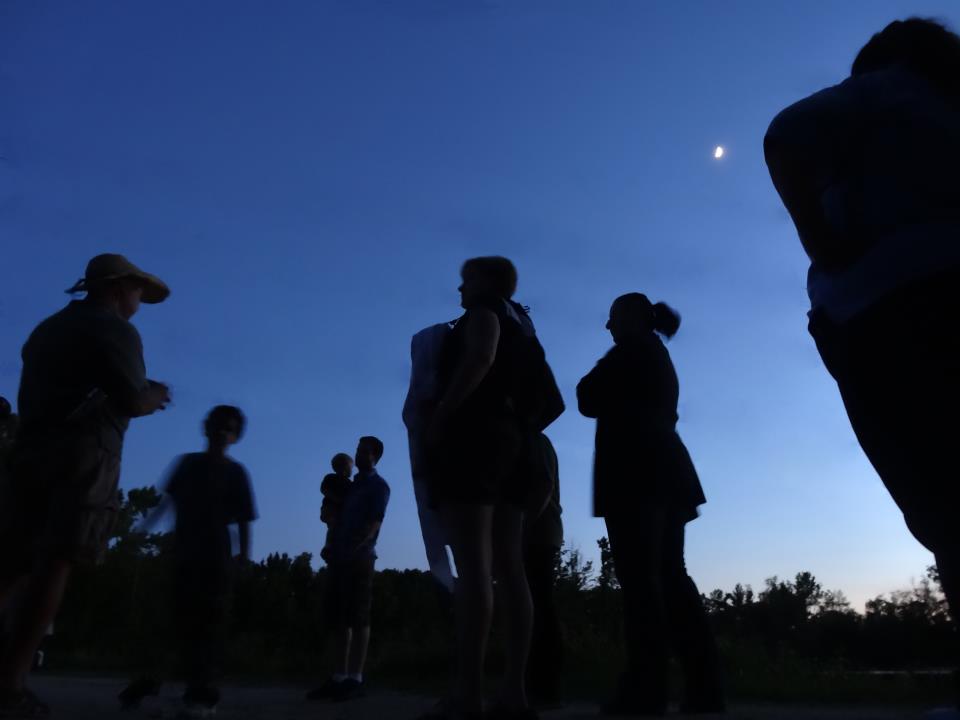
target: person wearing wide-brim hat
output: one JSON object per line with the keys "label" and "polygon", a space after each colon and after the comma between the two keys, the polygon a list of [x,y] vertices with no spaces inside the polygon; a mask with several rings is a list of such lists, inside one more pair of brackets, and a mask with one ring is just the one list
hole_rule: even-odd
{"label": "person wearing wide-brim hat", "polygon": [[170,288],[157,277],[143,271],[121,255],[102,254],[89,261],[83,278],[67,291],[86,294],[36,326],[22,350],[23,366],[18,398],[20,423],[0,501],[0,604],[16,585],[23,594],[23,611],[16,620],[10,640],[0,655],[0,717],[34,717],[45,714],[46,708],[24,685],[35,651],[58,609],[69,574],[75,565],[102,560],[118,509],[118,483],[123,439],[130,419],[163,410],[171,399],[167,385],[147,379],[140,336],[130,321],[142,303],[157,304],[168,298]]}

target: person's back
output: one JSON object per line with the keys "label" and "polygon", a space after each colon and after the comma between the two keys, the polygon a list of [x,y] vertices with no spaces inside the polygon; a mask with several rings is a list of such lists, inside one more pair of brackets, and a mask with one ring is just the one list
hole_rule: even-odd
{"label": "person's back", "polygon": [[960,97],[948,94],[933,80],[899,62],[875,67],[867,65],[842,83],[819,92],[783,110],[771,123],[763,144],[772,179],[792,217],[811,263],[808,291],[814,309],[822,308],[836,322],[844,323],[897,290],[953,267],[960,267],[960,159]]}
{"label": "person's back", "polygon": [[772,180],[796,226],[811,263],[808,292],[810,297],[809,329],[826,368],[837,383],[848,416],[859,443],[904,516],[909,531],[935,556],[945,596],[954,616],[960,604],[960,534],[956,520],[960,499],[956,478],[956,407],[960,402],[960,351],[955,330],[960,322],[960,173],[960,37],[937,22],[915,18],[890,23],[859,51],[848,80],[789,107],[773,120],[764,145]]}
{"label": "person's back", "polygon": [[[479,415],[517,413],[512,399],[522,395],[526,392],[525,382],[537,377],[543,356],[530,319],[525,310],[514,302],[496,297],[486,297],[477,302],[473,310],[480,308],[494,312],[499,322],[499,339],[493,363],[478,385],[465,400],[460,410],[463,415]],[[453,373],[465,351],[465,334],[471,309],[456,324],[445,342],[440,360],[439,373],[441,393],[449,385]]]}

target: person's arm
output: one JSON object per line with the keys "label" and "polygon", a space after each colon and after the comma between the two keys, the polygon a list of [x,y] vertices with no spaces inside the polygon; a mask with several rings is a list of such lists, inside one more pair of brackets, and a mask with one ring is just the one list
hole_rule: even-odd
{"label": "person's arm", "polygon": [[235,489],[233,493],[235,510],[234,515],[238,528],[239,558],[244,562],[250,560],[251,536],[251,522],[257,518],[256,506],[250,478],[245,468],[238,463],[237,467],[239,471],[235,476]]}
{"label": "person's arm", "polygon": [[147,379],[140,336],[134,326],[118,319],[118,324],[109,328],[101,339],[101,369],[99,385],[114,406],[129,417],[142,417],[163,409],[170,401],[170,390],[165,384]]}
{"label": "person's arm", "polygon": [[603,413],[607,405],[610,383],[609,379],[611,359],[609,355],[600,360],[597,364],[577,385],[577,392],[578,408],[581,414],[589,418],[596,418]]}
{"label": "person's arm", "polygon": [[382,521],[373,521],[366,526],[361,539],[356,544],[355,550],[358,550],[367,544],[373,541],[382,526]]}
{"label": "person's arm", "polygon": [[834,180],[837,169],[843,165],[856,140],[852,136],[856,120],[856,106],[853,100],[854,85],[851,80],[841,85],[825,89],[782,110],[772,121],[764,138],[764,155],[772,181],[792,219],[808,255],[814,258],[820,248],[836,246],[835,232],[827,220],[823,205],[823,193]]}
{"label": "person's arm", "polygon": [[138,531],[149,535],[157,524],[161,518],[163,518],[172,507],[173,503],[169,495],[165,494],[161,499],[160,503],[144,516],[142,520],[133,527]]}
{"label": "person's arm", "polygon": [[455,371],[445,394],[436,408],[433,422],[434,428],[444,421],[463,403],[482,381],[494,363],[500,336],[500,324],[495,312],[485,308],[472,309],[466,319],[465,344],[463,355]]}
{"label": "person's arm", "polygon": [[149,534],[156,525],[170,510],[175,508],[176,500],[184,482],[190,482],[183,477],[189,473],[184,456],[179,456],[166,471],[166,477],[159,482],[157,487],[162,494],[160,503],[142,519],[137,526],[139,530]]}
{"label": "person's arm", "polygon": [[238,532],[239,552],[240,560],[245,563],[250,559],[251,530],[249,521],[240,521],[238,524]]}

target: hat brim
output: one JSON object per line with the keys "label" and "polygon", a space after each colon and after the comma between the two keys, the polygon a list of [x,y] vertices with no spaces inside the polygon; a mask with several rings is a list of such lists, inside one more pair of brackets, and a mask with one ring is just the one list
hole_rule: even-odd
{"label": "hat brim", "polygon": [[141,281],[143,292],[141,298],[141,302],[148,304],[157,304],[162,302],[168,298],[170,294],[170,289],[164,282],[154,275],[140,271],[129,276]]}
{"label": "hat brim", "polygon": [[[106,276],[99,280],[104,281],[120,280],[126,278],[131,278],[139,282],[142,288],[141,302],[147,304],[159,304],[168,298],[170,294],[170,289],[163,281],[154,275],[138,270]],[[84,287],[79,284],[72,291],[80,291],[87,290],[90,282],[86,282]]]}

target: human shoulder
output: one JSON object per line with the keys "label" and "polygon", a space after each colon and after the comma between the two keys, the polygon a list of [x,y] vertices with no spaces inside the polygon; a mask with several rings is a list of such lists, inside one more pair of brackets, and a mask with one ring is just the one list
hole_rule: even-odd
{"label": "human shoulder", "polygon": [[229,465],[229,474],[232,481],[240,490],[247,492],[251,491],[252,480],[246,467],[240,462],[232,458],[227,458]]}
{"label": "human shoulder", "polygon": [[390,487],[386,480],[378,473],[371,476],[372,485],[377,491],[386,494],[388,497],[391,491]]}
{"label": "human shoulder", "polygon": [[191,471],[202,465],[206,459],[206,454],[202,452],[196,452],[192,453],[186,453],[180,456],[174,461],[175,465],[175,472],[182,473]]}
{"label": "human shoulder", "polygon": [[232,472],[236,475],[241,475],[246,478],[249,474],[245,466],[240,462],[234,458],[230,457],[225,458],[225,459]]}
{"label": "human shoulder", "polygon": [[140,335],[135,326],[128,320],[118,315],[84,301],[73,301],[61,311],[64,318],[70,322],[83,325],[93,333],[109,336],[116,339],[139,343]]}
{"label": "human shoulder", "polygon": [[198,467],[198,463],[203,457],[203,453],[188,453],[179,456],[173,460],[170,466],[169,475],[164,490],[167,494],[176,496],[180,491],[184,482],[189,482],[188,478],[195,473]]}

